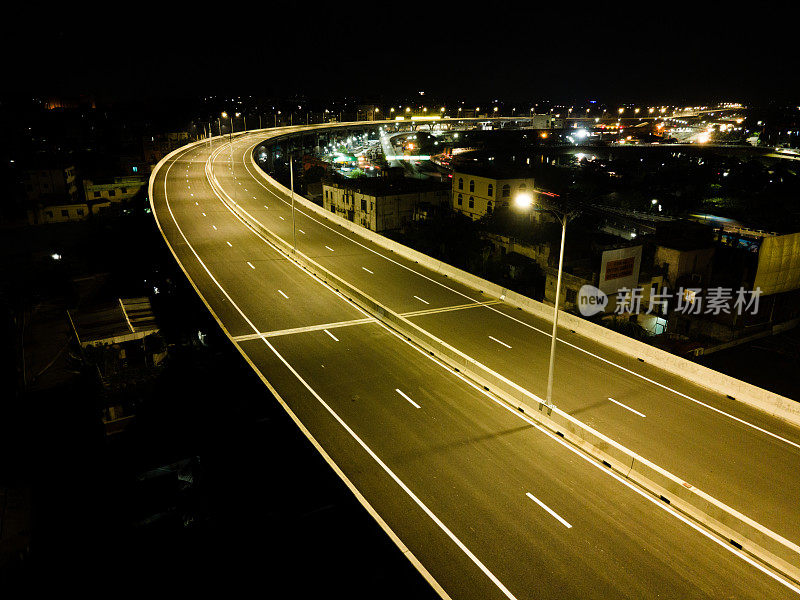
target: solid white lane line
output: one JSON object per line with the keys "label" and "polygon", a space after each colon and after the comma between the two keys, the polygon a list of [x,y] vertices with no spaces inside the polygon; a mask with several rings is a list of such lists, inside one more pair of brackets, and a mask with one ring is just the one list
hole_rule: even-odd
{"label": "solid white lane line", "polygon": [[325,333],[333,339],[334,341],[339,342],[339,339],[327,329],[324,329]]}
{"label": "solid white lane line", "polygon": [[399,389],[394,390],[401,396],[418,409],[422,407],[419,405],[410,398],[403,392]]}
{"label": "solid white lane line", "polygon": [[217,227],[214,225],[212,225],[212,228],[215,230],[217,230]]}
{"label": "solid white lane line", "polygon": [[247,264],[253,269],[255,269],[254,265],[251,262],[247,261]]}
{"label": "solid white lane line", "polygon": [[280,294],[285,298],[288,299],[288,297],[283,291],[279,289],[278,292]]}
{"label": "solid white lane line", "polygon": [[608,400],[640,416],[641,417],[645,418],[647,416],[646,415],[608,396]]}
{"label": "solid white lane line", "polygon": [[[441,520],[391,469],[353,430],[308,383],[274,347],[268,340],[264,339],[264,343],[295,376],[300,382],[367,453],[383,470],[414,502],[457,546],[494,584],[509,600],[516,600],[516,598],[508,589],[445,524]],[[249,324],[255,329],[254,325],[245,317]],[[238,311],[242,314],[241,309],[234,304]],[[219,283],[215,280],[219,288]]]}
{"label": "solid white lane line", "polygon": [[226,241],[227,245],[230,247],[232,247],[232,244],[228,241]]}
{"label": "solid white lane line", "polygon": [[364,318],[345,321],[287,329],[255,333],[256,334],[247,334],[233,337],[234,341],[247,341],[256,339],[283,336],[293,335],[302,333],[350,326],[354,326],[372,323],[376,321],[374,318]]}
{"label": "solid white lane line", "polygon": [[365,267],[362,267],[362,269],[371,274],[374,274],[374,272],[369,269]]}
{"label": "solid white lane line", "polygon": [[541,501],[529,492],[525,495],[535,502],[566,527],[570,528],[573,526],[560,516],[554,511]]}
{"label": "solid white lane line", "polygon": [[281,220],[285,220],[283,216],[279,216],[279,217]]}
{"label": "solid white lane line", "polygon": [[426,304],[431,304],[429,302],[415,295],[413,297],[422,302]]}
{"label": "solid white lane line", "polygon": [[434,308],[424,309],[402,313],[401,316],[406,317],[413,317],[455,311],[465,310],[475,308],[479,308],[488,305],[501,302],[498,300],[491,300],[486,302],[475,304],[467,304]]}
{"label": "solid white lane line", "polygon": [[203,214],[201,215],[205,217],[207,216],[205,212],[200,213]]}
{"label": "solid white lane line", "polygon": [[511,349],[512,347],[506,343],[490,335],[489,338],[499,344],[506,347],[507,348]]}
{"label": "solid white lane line", "polygon": [[334,250],[328,246],[326,244],[325,248],[332,252],[334,252]]}
{"label": "solid white lane line", "polygon": [[305,235],[305,233],[302,229],[298,229],[298,230],[300,233]]}
{"label": "solid white lane line", "polygon": [[266,209],[270,208],[266,205],[264,205],[264,208]]}
{"label": "solid white lane line", "polygon": [[199,204],[196,200],[195,205],[198,206],[199,206]]}

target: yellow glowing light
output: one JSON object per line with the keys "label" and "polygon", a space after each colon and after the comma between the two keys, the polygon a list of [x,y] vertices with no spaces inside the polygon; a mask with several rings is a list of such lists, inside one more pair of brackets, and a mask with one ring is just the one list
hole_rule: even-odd
{"label": "yellow glowing light", "polygon": [[533,202],[533,198],[531,194],[525,192],[521,192],[515,196],[514,200],[515,204],[518,208],[528,208],[532,206]]}

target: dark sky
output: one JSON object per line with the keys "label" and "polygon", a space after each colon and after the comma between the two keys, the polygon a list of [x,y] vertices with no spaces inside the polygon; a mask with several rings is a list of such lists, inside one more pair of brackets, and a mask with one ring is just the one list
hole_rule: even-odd
{"label": "dark sky", "polygon": [[257,5],[219,3],[204,12],[200,2],[172,9],[138,3],[106,5],[102,12],[35,5],[3,39],[5,93],[46,95],[85,94],[112,99],[190,97],[207,94],[273,94],[282,98],[300,92],[316,97],[347,95],[364,98],[410,96],[421,89],[434,96],[473,101],[495,97],[512,101],[530,98],[646,102],[691,102],[738,99],[748,102],[776,99],[794,102],[800,97],[798,30],[788,3],[784,10],[775,3],[751,3],[746,12],[731,3],[666,3],[594,3],[590,9],[578,3],[560,3],[562,10],[535,4],[447,3],[444,9],[425,3],[394,4],[381,9],[376,2],[325,4],[286,2],[284,10],[264,1]]}

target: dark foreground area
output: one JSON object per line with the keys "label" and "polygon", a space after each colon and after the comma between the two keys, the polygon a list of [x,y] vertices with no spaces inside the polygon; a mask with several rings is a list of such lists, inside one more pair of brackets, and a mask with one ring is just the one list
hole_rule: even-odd
{"label": "dark foreground area", "polygon": [[[66,256],[112,233],[117,242],[102,262],[113,274],[99,296],[135,291],[146,274],[162,291],[152,302],[170,352],[168,360],[151,383],[128,392],[138,397],[136,421],[121,435],[106,438],[99,419],[98,398],[102,394],[92,373],[77,371],[58,384],[2,396],[0,403],[0,489],[15,490],[17,514],[30,516],[23,545],[1,554],[0,581],[3,590],[36,588],[111,592],[131,589],[158,593],[171,589],[202,591],[224,586],[227,592],[258,591],[269,596],[279,592],[296,597],[431,598],[436,595],[319,455],[218,328],[174,262],[150,218],[137,219],[87,229],[83,235],[64,234],[74,246],[61,247]],[[18,279],[20,272],[33,280],[37,267],[37,236],[21,235],[11,253],[18,269],[9,268],[3,298],[6,311],[32,289]],[[14,368],[7,368],[4,389],[14,390]],[[4,324],[11,340],[14,333],[10,317]]]}

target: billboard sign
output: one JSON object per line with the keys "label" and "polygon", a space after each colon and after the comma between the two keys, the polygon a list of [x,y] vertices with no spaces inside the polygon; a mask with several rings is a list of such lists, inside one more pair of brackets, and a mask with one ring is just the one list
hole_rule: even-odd
{"label": "billboard sign", "polygon": [[599,283],[599,289],[608,295],[615,294],[620,288],[635,288],[638,284],[642,253],[642,245],[637,246],[604,251],[602,255]]}
{"label": "billboard sign", "polygon": [[764,237],[759,250],[757,269],[753,287],[761,289],[761,295],[766,295],[784,292],[800,288],[800,233],[793,234]]}

